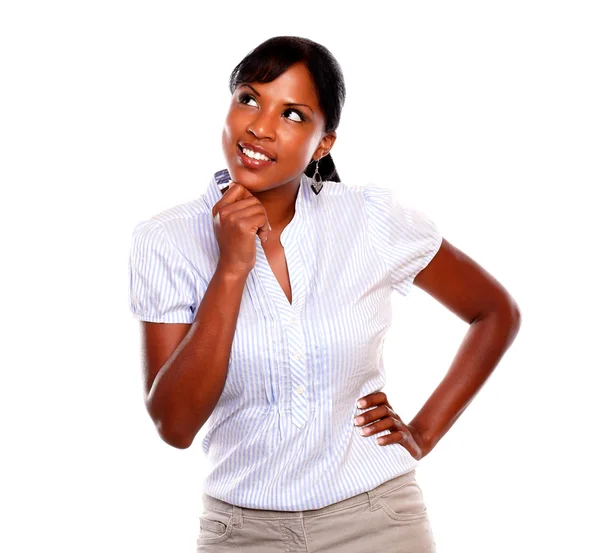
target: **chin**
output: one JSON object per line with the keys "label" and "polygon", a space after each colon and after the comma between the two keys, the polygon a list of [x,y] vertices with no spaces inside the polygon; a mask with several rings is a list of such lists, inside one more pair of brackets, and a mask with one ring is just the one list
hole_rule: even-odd
{"label": "chin", "polygon": [[242,167],[234,166],[229,165],[228,168],[231,179],[235,182],[243,185],[250,188],[260,187],[264,183],[264,179],[261,178],[260,175],[256,175]]}
{"label": "chin", "polygon": [[234,164],[228,163],[228,170],[232,181],[241,184],[250,190],[254,190],[258,191],[262,189],[267,189],[272,187],[273,183],[273,176],[269,177],[269,175],[263,172],[258,171],[256,172],[251,169],[247,168],[236,163]]}

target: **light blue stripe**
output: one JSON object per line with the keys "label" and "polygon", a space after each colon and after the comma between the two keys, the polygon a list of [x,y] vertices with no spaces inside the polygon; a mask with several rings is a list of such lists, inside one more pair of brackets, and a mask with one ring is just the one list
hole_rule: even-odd
{"label": "light blue stripe", "polygon": [[[370,489],[418,466],[418,462],[398,443],[380,447],[375,440],[389,431],[363,438],[352,420],[362,411],[355,406],[358,398],[384,388],[386,380],[382,354],[385,338],[392,321],[391,293],[408,294],[419,271],[429,263],[441,245],[442,236],[433,222],[424,214],[400,202],[391,190],[378,186],[351,187],[342,183],[326,182],[319,196],[310,189],[310,180],[303,175],[296,201],[296,213],[280,237],[285,252],[292,289],[291,306],[271,269],[257,235],[257,261],[246,282],[230,356],[227,379],[218,403],[202,431],[202,451],[207,455],[210,469],[204,480],[205,493],[242,507],[292,511],[317,509]],[[212,207],[222,196],[218,186],[230,181],[227,169],[216,172],[201,198],[172,207],[135,226],[129,262],[130,310],[139,321],[192,323],[217,264],[220,255],[213,228]]]}

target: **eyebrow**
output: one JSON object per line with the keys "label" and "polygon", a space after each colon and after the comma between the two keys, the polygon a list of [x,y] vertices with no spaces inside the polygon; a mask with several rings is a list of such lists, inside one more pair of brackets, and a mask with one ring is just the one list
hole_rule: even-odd
{"label": "eyebrow", "polygon": [[[314,115],[314,112],[310,106],[305,104],[297,103],[285,103],[282,105],[289,106],[303,106],[309,109]],[[250,88],[256,95],[260,97],[260,93],[253,87],[249,84],[245,83],[243,83],[239,85],[241,86],[239,87],[244,86]]]}

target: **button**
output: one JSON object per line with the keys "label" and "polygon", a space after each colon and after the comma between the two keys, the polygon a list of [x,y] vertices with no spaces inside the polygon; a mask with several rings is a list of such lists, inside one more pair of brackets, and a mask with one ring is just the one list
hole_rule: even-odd
{"label": "button", "polygon": [[296,392],[300,395],[302,395],[304,392],[304,388],[300,386],[296,388]]}
{"label": "button", "polygon": [[294,357],[295,357],[296,360],[300,360],[302,356],[301,353],[297,352],[296,352]]}
{"label": "button", "polygon": [[296,322],[296,318],[290,318],[287,322],[288,325],[292,325]]}

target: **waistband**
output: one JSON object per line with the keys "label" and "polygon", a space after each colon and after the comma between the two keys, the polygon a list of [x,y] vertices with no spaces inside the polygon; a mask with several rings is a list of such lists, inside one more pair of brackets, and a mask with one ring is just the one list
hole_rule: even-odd
{"label": "waistband", "polygon": [[236,519],[240,517],[258,519],[291,519],[308,518],[322,515],[365,503],[370,503],[372,508],[377,508],[378,498],[383,494],[403,486],[415,478],[416,470],[414,469],[406,473],[398,476],[381,484],[373,489],[356,495],[318,509],[299,511],[284,511],[248,508],[234,505],[204,493],[202,495],[202,502],[206,508],[236,515]]}

